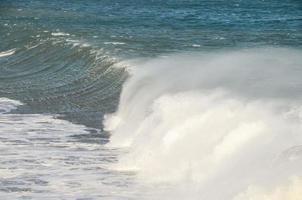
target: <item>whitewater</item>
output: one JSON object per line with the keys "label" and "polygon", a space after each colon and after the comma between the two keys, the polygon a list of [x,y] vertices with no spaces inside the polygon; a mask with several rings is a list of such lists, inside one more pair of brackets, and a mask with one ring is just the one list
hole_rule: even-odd
{"label": "whitewater", "polygon": [[301,200],[302,194],[302,48],[302,5],[300,1],[290,0],[277,1],[269,0],[240,1],[154,0],[101,0],[72,1],[64,0],[45,1],[41,0],[0,0],[0,200],[215,200]]}
{"label": "whitewater", "polygon": [[115,114],[105,116],[105,128],[112,133],[109,146],[129,148],[127,155],[121,157],[115,167],[119,170],[133,170],[137,172],[140,180],[149,184],[161,184],[166,183],[174,185],[155,199],[257,199],[278,199],[297,200],[302,196],[301,173],[302,144],[301,129],[301,80],[301,51],[292,49],[258,48],[260,49],[246,49],[230,52],[221,52],[187,55],[169,55],[165,57],[146,61],[132,61],[133,67],[128,70],[132,77],[124,84],[118,109]]}

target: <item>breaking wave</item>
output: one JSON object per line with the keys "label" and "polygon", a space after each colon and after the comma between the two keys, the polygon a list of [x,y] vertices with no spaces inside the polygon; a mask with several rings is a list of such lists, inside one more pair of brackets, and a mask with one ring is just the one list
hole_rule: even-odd
{"label": "breaking wave", "polygon": [[[205,199],[209,200],[228,199],[275,199],[296,199],[302,190],[300,182],[302,175],[302,128],[301,124],[302,116],[301,91],[302,87],[301,72],[302,59],[300,50],[280,48],[259,48],[257,49],[246,49],[225,53],[226,52],[169,55],[163,58],[130,61],[132,67],[128,70],[131,76],[124,85],[117,113],[105,116],[105,130],[112,132],[110,146],[126,147],[129,153],[121,158],[116,168],[120,170],[136,170],[140,181],[152,185],[167,184],[173,186],[159,195],[160,199]],[[254,193],[252,188],[258,188]]]}

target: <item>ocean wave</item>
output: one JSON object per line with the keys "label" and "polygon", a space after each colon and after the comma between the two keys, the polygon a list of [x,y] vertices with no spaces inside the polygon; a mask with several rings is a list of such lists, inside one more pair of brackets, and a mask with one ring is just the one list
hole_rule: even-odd
{"label": "ocean wave", "polygon": [[[104,113],[114,111],[121,87],[124,81],[126,74],[124,69],[113,67],[119,62],[118,59],[112,56],[103,49],[94,47],[86,42],[72,37],[65,38],[53,37],[46,33],[40,37],[42,38],[30,40],[12,56],[10,56],[6,59],[0,59],[0,96],[21,100],[26,103],[26,107],[21,107],[22,112],[47,113],[54,113],[62,114],[74,122],[82,122],[89,126],[101,128],[102,124],[100,121]],[[5,51],[2,55],[13,54],[15,50]]]}
{"label": "ocean wave", "polygon": [[[188,55],[171,55],[167,57],[149,60],[132,61],[134,66],[128,70],[132,77],[124,85],[118,109],[115,114],[105,116],[105,129],[112,133],[109,146],[126,147],[129,151],[128,155],[121,157],[119,163],[114,167],[120,170],[137,170],[139,180],[147,184],[158,185],[166,183],[173,186],[156,196],[161,199],[232,199],[247,191],[249,187],[271,188],[277,192],[280,185],[286,185],[292,176],[301,177],[302,160],[301,153],[289,153],[292,148],[302,144],[301,127],[302,116],[301,91],[302,87],[300,67],[302,63],[301,51],[292,49],[259,48],[234,51],[226,53],[222,52]],[[274,192],[268,196],[275,196]]]}

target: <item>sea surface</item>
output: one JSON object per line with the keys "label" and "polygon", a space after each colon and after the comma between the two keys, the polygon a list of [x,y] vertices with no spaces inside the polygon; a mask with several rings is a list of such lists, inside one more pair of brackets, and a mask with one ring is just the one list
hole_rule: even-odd
{"label": "sea surface", "polygon": [[0,200],[7,200],[146,200],[300,200],[302,193],[302,3],[298,0],[208,0],[91,0],[79,1],[57,0],[0,0]]}

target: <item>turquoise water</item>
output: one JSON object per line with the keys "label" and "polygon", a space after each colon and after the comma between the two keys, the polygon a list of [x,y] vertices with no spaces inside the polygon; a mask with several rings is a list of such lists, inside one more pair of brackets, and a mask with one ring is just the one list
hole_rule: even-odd
{"label": "turquoise water", "polygon": [[281,187],[294,189],[301,188],[301,148],[302,140],[300,136],[302,73],[302,4],[299,0],[213,1],[182,0],[166,1],[157,0],[151,1],[139,0],[125,1],[90,0],[84,1],[0,0],[0,147],[3,151],[0,155],[0,199],[204,199],[208,200],[249,198],[262,199],[251,188],[269,195]]}

